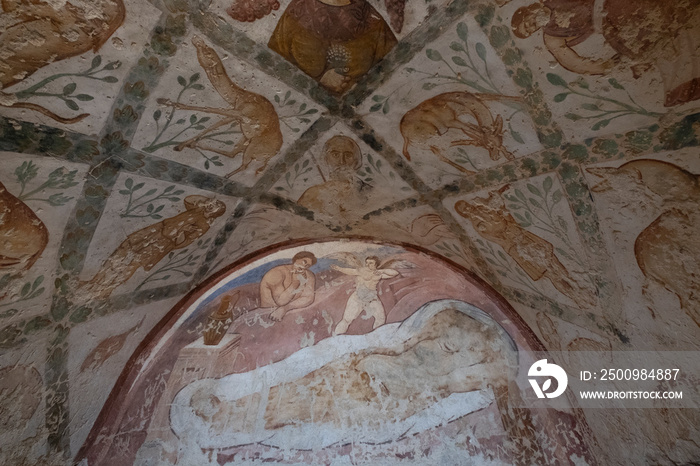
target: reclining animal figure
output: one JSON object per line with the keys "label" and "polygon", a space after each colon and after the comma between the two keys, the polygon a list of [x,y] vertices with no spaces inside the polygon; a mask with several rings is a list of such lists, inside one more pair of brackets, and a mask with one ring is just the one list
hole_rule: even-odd
{"label": "reclining animal figure", "polygon": [[[488,150],[491,160],[498,160],[502,155],[508,160],[513,160],[514,156],[503,145],[503,118],[499,115],[494,119],[488,107],[484,104],[482,100],[519,100],[519,98],[464,92],[450,92],[437,95],[421,103],[406,113],[400,123],[400,131],[404,139],[403,154],[407,160],[412,160],[408,149],[411,145],[430,150],[442,161],[467,174],[474,173],[449,159],[442,154],[445,144],[439,141],[449,129],[456,129],[463,132],[468,138],[449,141],[448,147],[472,145],[482,147]],[[459,118],[469,115],[476,120],[476,124],[465,122]]]}
{"label": "reclining animal figure", "polygon": [[[115,31],[121,26],[125,19],[126,11],[122,0],[95,0],[88,2],[81,0],[71,0],[60,6],[54,6],[57,2],[30,0],[1,0],[0,24],[7,25],[0,32],[0,88],[5,89],[29,77],[38,70],[54,62],[80,55],[92,50],[96,53]],[[72,118],[62,117],[40,105],[28,102],[19,102],[16,96],[0,91],[0,106],[4,107],[28,109],[39,112],[61,123],[72,124],[86,118],[89,114],[81,114]]]}

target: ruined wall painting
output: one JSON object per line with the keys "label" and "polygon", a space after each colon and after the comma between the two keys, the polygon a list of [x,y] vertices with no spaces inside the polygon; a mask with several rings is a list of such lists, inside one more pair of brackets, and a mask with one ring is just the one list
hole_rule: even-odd
{"label": "ruined wall painting", "polygon": [[41,375],[36,368],[22,365],[0,368],[0,420],[0,461],[4,464],[22,464],[15,461],[22,461],[19,457],[15,456],[16,450],[24,450],[37,439],[31,434],[30,420],[33,418],[43,399],[43,385]]}
{"label": "ruined wall painting", "polygon": [[4,274],[16,275],[29,270],[43,252],[48,242],[48,231],[45,225],[27,205],[12,194],[0,182],[0,271]]}
{"label": "ruined wall painting", "polygon": [[326,177],[320,169],[318,170],[324,182],[308,188],[302,194],[297,201],[299,205],[332,218],[348,221],[352,220],[357,213],[367,201],[367,194],[368,188],[356,174],[363,164],[363,157],[360,147],[353,139],[346,136],[338,135],[331,138],[324,144],[322,154],[322,161],[326,166],[328,171]]}
{"label": "ruined wall painting", "polygon": [[[183,37],[184,46],[177,49],[168,68],[159,70],[164,86],[151,95],[132,144],[146,152],[224,177],[229,177],[242,184],[252,186],[272,161],[286,150],[321,114],[320,106],[298,92],[277,81],[272,84],[267,81],[268,77],[255,68],[246,65],[196,34]],[[192,69],[191,74],[183,74],[182,69]]]}
{"label": "ruined wall painting", "polygon": [[401,273],[391,267],[395,265],[399,268],[413,268],[414,264],[396,259],[389,259],[381,262],[378,256],[368,256],[363,261],[351,253],[340,252],[328,257],[340,260],[346,267],[334,265],[330,267],[334,270],[355,277],[356,285],[345,306],[342,319],[334,329],[333,334],[338,335],[346,333],[350,325],[363,313],[369,318],[374,318],[373,329],[383,325],[386,321],[386,312],[378,294],[379,285],[382,280],[389,279],[397,276]]}
{"label": "ruined wall painting", "polygon": [[85,168],[77,165],[55,161],[44,164],[32,157],[5,152],[1,154],[3,162],[0,171],[0,320],[7,321],[31,317],[44,311],[50,299],[46,284],[51,283],[61,234],[65,226],[67,213],[75,204],[75,197],[80,191]]}
{"label": "ruined wall painting", "polygon": [[443,219],[436,213],[425,213],[417,216],[410,221],[407,225],[403,225],[393,222],[395,226],[400,229],[404,230],[415,238],[417,243],[422,246],[431,246],[442,240],[451,239],[455,239],[455,235],[445,223]]}
{"label": "ruined wall painting", "polygon": [[199,195],[190,195],[183,199],[185,210],[179,214],[148,226],[132,233],[113,251],[90,280],[81,282],[77,299],[87,300],[92,299],[103,299],[109,297],[115,289],[127,282],[138,269],[142,268],[149,272],[167,256],[172,260],[177,251],[188,247],[208,232],[212,223],[226,212],[226,204],[218,200]]}
{"label": "ruined wall painting", "polygon": [[93,372],[100,368],[106,361],[120,351],[129,335],[138,332],[145,318],[135,326],[120,334],[108,337],[100,342],[85,358],[80,366],[80,372],[88,371]]}
{"label": "ruined wall painting", "polygon": [[698,57],[700,9],[696,2],[686,0],[669,3],[646,1],[632,5],[618,0],[570,2],[552,0],[523,6],[514,2],[499,9],[505,18],[509,17],[516,44],[528,62],[541,61],[544,57],[534,51],[541,49],[542,40],[558,66],[542,66],[535,70],[551,109],[563,131],[571,138],[579,140],[588,137],[628,130],[635,127],[652,125],[661,118],[675,119],[687,112],[700,96]]}
{"label": "ruined wall painting", "polygon": [[[460,200],[455,203],[454,208],[459,215],[470,222],[480,237],[501,247],[505,253],[521,268],[533,283],[546,278],[554,287],[559,292],[573,301],[578,308],[587,309],[595,307],[597,303],[596,292],[591,283],[586,283],[572,274],[556,255],[554,244],[527,230],[523,225],[530,226],[534,223],[533,215],[528,210],[523,214],[516,212],[517,220],[506,207],[502,194],[511,187],[506,185],[496,191],[490,192],[487,198],[477,197],[468,201]],[[544,196],[548,196],[554,181],[549,178],[548,189],[544,189]],[[489,258],[490,262],[499,261],[498,257],[490,247],[493,259]],[[551,206],[534,201],[533,205],[540,207],[544,205],[551,210]],[[530,190],[537,192],[542,200],[543,193],[533,186]],[[518,199],[508,199],[512,202],[518,202]],[[559,247],[557,252],[562,251]]]}
{"label": "ruined wall painting", "polygon": [[[553,464],[559,456],[575,454],[590,461],[581,419],[572,412],[551,410],[546,414],[507,406],[520,389],[512,380],[519,367],[534,362],[530,337],[523,335],[498,302],[466,276],[429,257],[399,247],[346,241],[310,244],[276,251],[225,276],[173,316],[124,380],[81,451],[89,464],[199,464],[206,465],[274,461],[320,464],[345,455],[358,464],[394,463],[405,459],[470,458],[526,465],[513,443],[529,428],[532,449],[542,455],[544,464]],[[235,304],[228,332],[217,345],[206,346],[201,338],[209,315],[217,312],[222,302],[235,294]],[[561,452],[546,448],[542,435],[558,435],[550,426],[558,420],[571,426]],[[363,312],[358,318],[348,318],[348,308],[359,303]],[[284,313],[274,314],[289,303]]]}
{"label": "ruined wall painting", "polygon": [[655,197],[650,201],[639,196],[641,205],[648,203],[656,206],[661,213],[639,233],[634,241],[634,255],[636,262],[647,281],[642,291],[647,293],[650,282],[658,284],[676,295],[680,302],[680,306],[700,327],[700,309],[697,298],[700,294],[699,268],[697,259],[700,255],[700,242],[697,231],[700,221],[700,189],[699,176],[671,163],[658,160],[641,159],[627,162],[617,167],[593,167],[585,169],[598,181],[590,190],[599,195],[619,196],[616,186],[630,186],[630,192],[642,190]]}
{"label": "ruined wall painting", "polygon": [[[65,2],[61,4],[45,1],[4,0],[1,4],[0,20],[4,26],[0,38],[0,54],[3,58],[0,68],[0,83],[4,89],[13,85],[28,77],[41,68],[51,63],[79,55],[91,50],[97,52],[124,21],[126,14],[125,6],[122,0],[101,0],[87,4],[79,1]],[[17,93],[2,93],[2,106],[35,110],[57,121],[64,123],[76,123],[89,115],[83,114],[70,118],[60,116],[40,105],[21,101],[33,95],[42,85],[38,85],[36,88]],[[78,104],[72,100],[65,100],[68,107],[73,110],[78,110]],[[103,71],[97,69],[100,63],[93,62],[93,67],[86,73]],[[75,83],[66,85],[73,88],[63,95],[71,94],[75,87]],[[75,98],[80,101],[86,98],[79,95]]]}
{"label": "ruined wall painting", "polygon": [[328,228],[321,223],[287,212],[278,210],[266,205],[256,204],[251,207],[246,215],[240,220],[236,229],[236,234],[230,236],[211,266],[210,270],[214,272],[231,263],[232,260],[238,260],[247,254],[276,243],[294,239],[306,238],[310,236],[326,236],[332,233]]}
{"label": "ruined wall painting", "polygon": [[[590,366],[589,354],[597,354],[604,358],[608,357],[608,362],[612,363],[612,344],[610,341],[602,342],[596,339],[580,336],[570,337],[567,331],[560,331],[558,322],[547,314],[543,312],[538,312],[535,319],[538,330],[549,351],[553,352],[555,355],[556,362],[566,368],[569,373],[577,373],[585,369],[586,366]],[[579,327],[575,327],[578,334],[581,330]],[[563,344],[568,340],[567,345]]]}
{"label": "ruined wall painting", "polygon": [[561,66],[575,73],[593,75],[607,75],[618,65],[631,67],[635,77],[653,67],[661,74],[664,91],[664,106],[669,107],[700,99],[700,71],[697,66],[700,37],[697,27],[700,16],[700,7],[692,0],[661,3],[651,0],[630,4],[622,0],[605,0],[602,9],[602,34],[606,42],[617,54],[606,57],[587,57],[581,55],[573,48],[596,34],[595,25],[596,17],[594,1],[574,2],[550,0],[520,8],[513,14],[511,22],[514,34],[521,39],[528,37],[541,29],[545,46]]}

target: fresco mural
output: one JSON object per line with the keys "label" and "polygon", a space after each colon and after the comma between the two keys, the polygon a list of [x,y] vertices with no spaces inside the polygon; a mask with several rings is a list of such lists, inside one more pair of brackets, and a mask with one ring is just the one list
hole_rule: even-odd
{"label": "fresco mural", "polygon": [[2,204],[2,222],[3,252],[0,267],[11,274],[23,272],[31,268],[44,250],[48,242],[48,232],[45,226],[29,207],[19,199],[12,194],[0,183],[0,192]]}
{"label": "fresco mural", "polygon": [[185,211],[176,216],[166,219],[130,234],[106,260],[90,281],[81,283],[79,293],[92,298],[105,298],[111,295],[112,291],[129,280],[140,267],[148,272],[173,251],[187,247],[207,233],[213,221],[226,212],[226,205],[220,201],[196,195],[191,195],[184,198]]}
{"label": "fresco mural", "polygon": [[[533,391],[502,378],[503,367],[518,375],[535,351],[559,352],[561,366],[576,373],[584,352],[699,351],[697,232],[700,125],[698,49],[700,8],[695,1],[435,0],[7,0],[0,3],[0,362],[7,403],[0,406],[8,421],[0,435],[0,464],[219,464],[266,461],[293,464],[461,464],[466,457],[475,464],[693,464],[700,461],[700,428],[695,411],[578,409],[574,403],[550,413],[526,408]],[[371,422],[347,412],[362,397],[373,405]],[[165,321],[168,310],[202,285],[202,301],[181,303]],[[497,356],[466,369],[487,343]],[[417,379],[404,389],[395,383],[398,372]],[[466,353],[454,340],[473,343],[474,353]],[[314,441],[289,433],[304,428]],[[416,390],[420,379],[431,394]]]}
{"label": "fresco mural", "polygon": [[[71,435],[70,439],[71,449],[78,451],[89,434],[92,424],[93,411],[100,408],[106,401],[112,388],[118,383],[121,368],[129,359],[144,338],[165,315],[171,306],[175,305],[178,299],[169,298],[157,304],[148,304],[144,306],[138,306],[127,315],[116,311],[94,319],[72,332],[69,338],[72,347],[81,347],[71,352],[67,362],[67,369],[70,384],[69,403],[74,407],[70,424]],[[105,384],[109,384],[109,389],[105,390]]]}
{"label": "fresco mural", "polygon": [[[177,109],[199,111],[210,114],[223,115],[222,119],[214,123],[194,137],[175,145],[174,150],[179,151],[186,147],[206,150],[232,158],[242,153],[242,162],[239,168],[225,176],[229,177],[245,169],[254,161],[261,165],[256,171],[257,175],[266,168],[268,160],[276,155],[282,145],[282,137],[278,115],[270,101],[260,95],[246,91],[234,83],[227,75],[221,59],[212,48],[207,46],[201,38],[194,36],[192,41],[197,50],[198,60],[217,92],[229,105],[229,109],[222,109],[195,107],[160,99],[158,103]],[[236,125],[242,137],[230,151],[225,151],[199,144],[202,138],[216,129]]]}
{"label": "fresco mural", "polygon": [[[3,30],[0,41],[3,45],[3,63],[1,67],[0,80],[3,90],[30,76],[39,69],[53,62],[76,56],[91,50],[97,52],[123,22],[126,14],[124,3],[120,0],[105,0],[94,4],[90,9],[85,5],[64,4],[57,9],[45,2],[3,2],[1,19],[3,24],[7,25]],[[19,101],[19,96],[5,94],[5,100],[14,98],[15,102],[8,104],[3,102],[3,106],[31,109],[62,123],[74,123],[86,118],[90,114],[83,114],[70,118],[62,117],[37,104]],[[37,42],[25,40],[32,36],[40,38]],[[30,94],[26,92],[21,96],[25,98]],[[73,100],[73,106],[78,107]],[[37,86],[35,90],[43,86]]]}
{"label": "fresco mural", "polygon": [[[404,141],[403,155],[410,161],[409,146],[416,144],[427,147],[442,161],[467,174],[475,173],[445,157],[435,143],[431,144],[427,142],[437,136],[441,136],[451,129],[460,130],[468,138],[449,141],[448,147],[475,145],[487,149],[492,160],[497,160],[502,156],[509,160],[513,160],[513,155],[502,144],[503,120],[499,114],[495,120],[482,99],[490,97],[486,95],[482,97],[466,92],[454,92],[437,95],[423,102],[405,114],[401,119],[400,128]],[[468,114],[476,120],[476,125],[467,123],[459,118]]]}
{"label": "fresco mural", "polygon": [[[331,91],[337,93],[342,93],[351,87],[357,80],[376,64],[396,45],[397,41],[390,27],[367,0],[292,0],[283,13],[268,43],[269,48],[291,62]],[[400,31],[403,21],[403,9],[405,2],[387,2],[390,9],[394,26]]]}
{"label": "fresco mural", "polygon": [[[526,7],[519,8],[512,17],[513,33],[519,38],[526,38],[541,29],[546,48],[564,68],[579,74],[606,75],[625,58],[629,62],[624,64],[630,66],[636,76],[654,66],[661,72],[665,94],[664,105],[668,107],[682,104],[700,98],[696,66],[692,65],[698,58],[696,45],[699,38],[691,23],[697,20],[697,12],[691,2],[683,1],[663,6],[652,2],[631,6],[618,0],[606,0],[603,5],[602,33],[606,41],[617,54],[609,58],[589,58],[579,55],[573,47],[595,34],[595,15],[594,2],[577,3],[555,2],[534,3]],[[654,23],[654,27],[649,26],[650,21]]]}
{"label": "fresco mural", "polygon": [[119,91],[119,83],[138,52],[133,41],[147,41],[149,32],[157,19],[157,10],[149,6],[142,8],[138,16],[141,25],[132,18],[134,7],[139,4],[133,0],[106,0],[88,4],[80,1],[55,3],[45,2],[8,1],[3,3],[0,12],[2,20],[2,55],[6,57],[0,71],[2,91],[0,106],[6,109],[7,114],[39,123],[47,121],[73,131],[92,133],[106,122],[107,113],[105,108]]}
{"label": "fresco mural", "polygon": [[[341,218],[348,220],[347,216],[360,209],[367,201],[366,187],[354,173],[363,166],[363,159],[360,147],[354,140],[346,136],[338,135],[326,141],[322,153],[322,160],[328,168],[328,178],[323,177],[324,182],[310,187],[304,191],[297,201],[301,205],[309,209],[329,216],[336,219]],[[330,203],[335,199],[342,199],[342,204]]]}
{"label": "fresco mural", "polygon": [[[622,164],[618,167],[591,167],[586,170],[601,181],[591,188],[594,193],[603,193],[613,190],[611,181],[616,178],[623,178],[617,183],[635,186],[630,189],[645,191],[655,196],[659,201],[661,213],[639,233],[634,242],[634,256],[640,271],[648,282],[654,282],[677,296],[681,308],[700,326],[700,312],[694,298],[698,292],[697,268],[693,259],[700,252],[698,240],[690,233],[700,219],[697,205],[700,198],[700,191],[698,187],[698,176],[672,163],[659,160],[639,159]],[[646,283],[643,290],[649,287]]]}
{"label": "fresco mural", "polygon": [[[314,219],[326,228],[329,233],[345,230],[351,225],[357,228],[363,223],[365,215],[389,202],[404,199],[413,193],[413,189],[399,177],[383,157],[362,141],[347,135],[353,131],[345,125],[335,124],[285,175],[270,191],[295,201],[299,205],[314,212]],[[367,228],[367,233],[371,234],[372,228]]]}
{"label": "fresco mural", "polygon": [[2,153],[8,168],[0,173],[0,318],[6,322],[29,319],[36,325],[45,326],[46,321],[43,315],[50,305],[50,293],[46,290],[55,277],[55,271],[51,266],[56,262],[57,246],[61,240],[60,236],[66,224],[67,214],[75,205],[85,173],[85,168],[76,164],[64,164],[54,161],[49,163],[16,153]]}
{"label": "fresco mural", "polygon": [[[512,189],[510,185],[505,185],[497,190],[489,192],[487,198],[475,197],[469,200],[459,200],[454,205],[455,212],[470,223],[480,237],[475,239],[493,265],[508,269],[512,268],[504,253],[523,271],[519,284],[538,293],[532,284],[546,278],[558,292],[567,297],[578,307],[588,309],[595,308],[597,303],[595,283],[586,282],[570,271],[557,256],[561,256],[574,267],[583,267],[585,263],[580,250],[568,242],[567,223],[563,216],[559,216],[555,209],[556,204],[562,199],[561,192],[554,190],[554,180],[548,176],[543,183],[541,192],[534,184],[528,184],[529,200],[518,188]],[[564,242],[563,247],[557,247],[537,234],[548,234]],[[491,244],[500,246],[503,252],[495,251],[493,246],[485,244],[484,239]],[[526,228],[542,230],[535,234]],[[512,190],[516,194],[512,195],[504,194]],[[506,207],[506,200],[510,203]]]}
{"label": "fresco mural", "polygon": [[[427,256],[399,247],[368,243],[331,241],[281,249],[222,276],[214,285],[189,299],[192,304],[177,311],[146,351],[138,356],[138,369],[127,376],[131,382],[118,392],[120,409],[110,412],[88,441],[86,455],[89,464],[151,464],[154,460],[174,464],[234,464],[238,461],[326,462],[337,456],[346,456],[365,465],[378,461],[400,462],[400,452],[415,451],[424,459],[459,456],[460,446],[475,442],[484,446],[478,454],[489,461],[516,461],[518,451],[486,446],[510,436],[514,427],[494,414],[511,391],[519,390],[512,380],[524,361],[533,359],[531,343],[507,317],[508,312],[472,279]],[[228,332],[215,345],[203,342],[210,323],[221,314]],[[488,435],[470,439],[470,434],[449,438],[455,423],[464,427],[486,422]],[[588,456],[582,424],[566,448],[584,457]],[[558,454],[548,450],[535,433],[538,451],[551,463]],[[527,410],[518,414],[520,422],[534,426],[538,423]],[[575,411],[550,412],[545,417],[575,419]],[[171,449],[175,437],[181,448]]]}

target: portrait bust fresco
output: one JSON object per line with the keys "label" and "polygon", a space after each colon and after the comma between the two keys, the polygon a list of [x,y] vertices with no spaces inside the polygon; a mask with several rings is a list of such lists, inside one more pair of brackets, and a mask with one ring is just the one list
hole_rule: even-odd
{"label": "portrait bust fresco", "polygon": [[331,91],[340,94],[349,89],[355,82],[375,65],[397,44],[397,40],[389,26],[379,13],[365,0],[292,0],[280,19],[269,41],[268,46]]}

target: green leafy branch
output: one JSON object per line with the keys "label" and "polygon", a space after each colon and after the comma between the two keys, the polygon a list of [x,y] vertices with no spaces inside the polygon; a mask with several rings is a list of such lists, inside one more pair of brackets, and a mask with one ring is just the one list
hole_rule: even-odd
{"label": "green leafy branch", "polygon": [[61,78],[67,77],[84,78],[91,79],[108,83],[114,83],[118,82],[118,78],[114,76],[96,76],[100,73],[107,71],[112,71],[118,69],[121,65],[121,61],[113,61],[108,63],[100,68],[102,61],[101,55],[98,55],[93,58],[90,68],[84,71],[76,73],[61,73],[55,74],[37,83],[26,89],[19,91],[14,94],[19,100],[24,100],[34,97],[53,97],[61,99],[70,110],[79,111],[79,105],[75,100],[84,102],[94,100],[93,96],[86,94],[74,94],[77,89],[77,84],[74,82],[67,83],[59,93],[42,91],[47,85]]}
{"label": "green leafy branch", "polygon": [[[156,124],[156,135],[152,142],[142,149],[145,151],[152,153],[162,148],[179,144],[184,141],[176,139],[190,129],[201,130],[205,129],[204,123],[208,122],[212,118],[208,117],[199,118],[194,114],[190,115],[189,120],[189,125],[179,130],[176,134],[165,141],[159,142],[164,135],[173,125],[178,126],[185,125],[188,120],[184,118],[180,118],[173,123],[175,116],[179,110],[173,107],[168,111],[161,128],[161,117],[163,117],[163,112],[159,109],[153,112],[152,117]],[[200,78],[200,73],[195,73],[187,80],[182,76],[177,77],[178,84],[182,87],[174,103],[181,103],[182,96],[190,89],[198,91],[204,89],[203,85],[197,82]],[[201,139],[211,139],[226,134],[232,134],[238,131],[228,131],[207,135]]]}
{"label": "green leafy branch", "polygon": [[615,99],[594,94],[590,89],[589,83],[581,77],[569,84],[560,76],[550,72],[546,76],[548,81],[555,86],[563,88],[567,90],[554,96],[554,102],[561,103],[570,95],[576,95],[588,99],[594,99],[596,103],[585,103],[581,105],[581,109],[594,113],[586,116],[570,112],[565,114],[566,118],[573,121],[586,120],[597,120],[590,128],[595,131],[604,128],[613,120],[629,115],[640,115],[657,118],[663,114],[656,112],[650,112],[635,102],[627,90],[614,78],[609,78],[608,82],[613,88],[626,91],[629,102],[624,102]]}
{"label": "green leafy branch", "polygon": [[211,164],[218,167],[223,165],[223,164],[220,160],[220,156],[218,155],[211,156],[207,156],[205,152],[198,148],[196,148],[196,150],[205,160],[204,165],[205,169],[209,170]]}
{"label": "green leafy branch", "polygon": [[[15,299],[9,302],[0,304],[0,308],[10,306],[25,301],[33,299],[41,295],[46,290],[41,285],[44,279],[43,274],[34,280],[25,283],[20,290],[19,295],[14,296]],[[0,318],[10,317],[16,314],[18,310],[11,309],[0,314]]]}
{"label": "green leafy branch", "polygon": [[557,247],[556,251],[567,259],[575,263],[581,268],[585,267],[584,261],[570,242],[566,219],[554,213],[554,208],[564,199],[561,189],[553,190],[553,179],[548,176],[543,181],[542,190],[530,183],[526,184],[527,190],[535,197],[528,197],[519,189],[515,189],[515,195],[503,195],[510,204],[508,206],[519,225],[524,228],[532,226],[557,237],[566,247],[568,251]]}
{"label": "green leafy branch", "polygon": [[293,171],[287,171],[284,178],[285,180],[286,186],[277,186],[275,189],[278,191],[285,191],[290,192],[293,188],[299,177],[300,177],[312,171],[314,167],[310,165],[310,160],[306,160],[300,165],[298,161],[293,167]]}
{"label": "green leafy branch", "polygon": [[517,283],[538,295],[545,296],[534,284],[531,278],[519,267],[513,267],[504,252],[500,250],[496,253],[492,245],[480,239],[475,239],[486,261],[493,266],[496,273]]}
{"label": "green leafy branch", "polygon": [[383,114],[388,114],[390,110],[390,98],[401,88],[397,86],[397,88],[387,95],[386,96],[377,94],[372,97],[372,99],[375,103],[370,107],[369,112],[372,113],[377,112],[381,110]]}
{"label": "green leafy branch", "polygon": [[[231,139],[220,139],[218,138],[240,133],[240,131],[233,126],[239,124],[236,122],[232,122],[225,130],[208,134],[200,138],[200,140],[207,140],[226,146],[231,146],[235,144],[235,141]],[[216,155],[208,156],[203,150],[198,147],[193,148],[204,158],[204,169],[209,170],[211,166],[219,167],[224,165],[221,161],[220,155]]]}
{"label": "green leafy branch", "polygon": [[[191,129],[200,130],[200,131],[206,129],[204,123],[208,122],[212,117],[206,117],[198,118],[196,114],[191,114],[189,118],[189,124],[183,128],[168,140],[158,143],[157,142],[165,131],[170,125],[172,119],[170,117],[174,115],[177,110],[173,109],[168,116],[165,124],[163,128],[159,133],[151,144],[143,148],[144,151],[152,153],[164,147],[166,147],[180,144],[185,141],[176,139]],[[157,124],[162,114],[160,110],[156,110],[153,115],[153,118]],[[184,125],[188,121],[184,118],[180,118],[175,123],[175,125]],[[213,137],[213,135],[207,135],[201,139],[209,139]]]}
{"label": "green leafy branch", "polygon": [[[451,65],[440,52],[434,49],[426,49],[426,55],[431,61],[444,63],[452,73],[452,75],[439,74],[408,68],[407,71],[426,75],[425,79],[436,79],[445,81],[441,83],[427,82],[423,84],[423,89],[430,90],[440,85],[452,83],[459,83],[483,93],[499,94],[500,92],[492,79],[488,68],[487,51],[483,43],[477,42],[473,49],[482,63],[477,65],[472,57],[468,41],[468,27],[463,21],[457,24],[457,33],[462,42],[454,41],[450,44],[450,49],[459,54],[451,56]],[[462,71],[471,76],[475,76],[475,79],[467,79]],[[459,67],[460,71],[454,68],[452,64]]]}
{"label": "green leafy branch", "polygon": [[[367,158],[368,164],[363,165],[363,167],[357,171],[357,175],[361,178],[364,183],[371,185],[375,180],[376,175],[382,176],[386,181],[393,182],[396,180],[396,176],[394,172],[390,170],[387,175],[383,170],[383,161],[379,158],[374,158],[371,154],[367,154]],[[401,188],[402,191],[409,191],[412,189],[406,186]]]}
{"label": "green leafy branch", "polygon": [[[307,103],[301,103],[296,113],[285,115],[279,117],[280,121],[287,126],[291,130],[296,133],[300,131],[299,128],[291,126],[288,122],[288,120],[295,118],[302,123],[307,124],[311,122],[309,116],[317,113],[318,109],[313,108],[307,109]],[[283,99],[281,99],[277,93],[274,97],[275,102],[282,108],[289,106],[294,107],[298,102],[294,99],[290,99],[291,95],[291,91],[287,91]]]}
{"label": "green leafy branch", "polygon": [[165,264],[159,268],[145,279],[134,291],[139,291],[145,285],[150,282],[165,281],[171,278],[173,274],[180,274],[185,277],[190,277],[194,274],[191,271],[187,270],[196,265],[201,257],[202,252],[207,249],[211,240],[210,239],[204,240],[199,239],[196,244],[196,249],[192,252],[187,248],[176,252],[173,251],[168,254],[168,258]]}
{"label": "green leafy branch", "polygon": [[459,147],[457,150],[457,154],[454,158],[455,162],[459,163],[461,165],[468,165],[472,167],[474,171],[478,171],[478,169],[475,165],[471,159],[469,155],[463,148]]}
{"label": "green leafy branch", "polygon": [[452,242],[443,241],[435,246],[438,250],[442,251],[445,256],[449,258],[456,257],[460,258],[466,263],[471,263],[470,259],[467,257],[462,249]]}
{"label": "green leafy branch", "polygon": [[536,197],[526,197],[524,193],[519,189],[514,189],[515,195],[504,195],[505,199],[510,202],[508,208],[514,210],[513,215],[523,229],[532,226],[558,237],[570,247],[568,240],[567,227],[566,221],[560,216],[554,214],[553,209],[563,198],[562,191],[558,189],[552,192],[553,184],[553,179],[549,176],[544,179],[542,188],[544,193],[537,187],[530,183],[526,184],[527,190]]}
{"label": "green leafy branch", "polygon": [[17,180],[20,184],[21,188],[18,198],[23,201],[31,201],[46,202],[52,206],[62,206],[73,198],[65,196],[61,193],[56,193],[51,195],[47,198],[41,197],[31,197],[34,195],[48,189],[67,189],[79,184],[74,180],[78,170],[68,171],[62,167],[58,168],[50,173],[46,181],[41,184],[36,188],[26,192],[27,186],[32,180],[38,176],[39,170],[38,166],[31,161],[26,161],[16,168],[14,173]]}
{"label": "green leafy branch", "polygon": [[[174,185],[168,186],[159,194],[157,188],[150,189],[134,199],[135,193],[143,188],[145,183],[134,184],[133,179],[127,178],[124,184],[125,188],[119,191],[120,194],[129,196],[128,202],[126,208],[120,215],[123,218],[142,218],[149,217],[155,220],[164,218],[159,213],[164,209],[165,204],[156,205],[156,201],[162,201],[179,202],[184,191],[180,189],[176,190]],[[142,209],[146,206],[144,213]]]}

